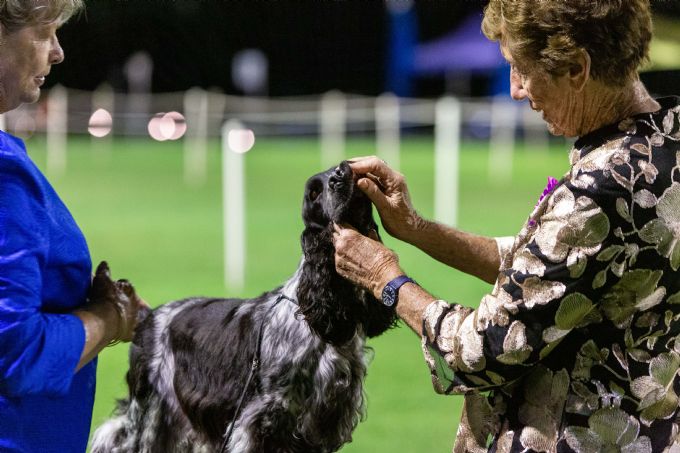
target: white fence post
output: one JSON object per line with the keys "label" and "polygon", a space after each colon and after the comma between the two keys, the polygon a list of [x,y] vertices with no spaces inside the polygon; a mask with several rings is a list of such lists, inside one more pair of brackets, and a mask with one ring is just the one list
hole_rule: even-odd
{"label": "white fence post", "polygon": [[321,156],[321,164],[323,169],[336,165],[344,158],[347,114],[347,102],[345,96],[341,93],[337,91],[332,91],[323,95],[321,99],[320,114]]}
{"label": "white fence post", "polygon": [[458,185],[461,118],[461,103],[453,97],[443,97],[437,103],[435,109],[435,170],[434,216],[437,221],[454,227],[458,220]]}
{"label": "white fence post", "polygon": [[384,93],[375,100],[375,115],[377,155],[383,159],[396,171],[400,171],[400,107],[398,97],[391,93]]}
{"label": "white fence post", "polygon": [[[113,121],[115,105],[115,97],[113,89],[110,85],[103,83],[92,93],[92,113],[102,108],[111,115],[112,120],[109,133],[102,137],[97,137],[93,134],[91,139],[92,143],[92,149],[96,151],[99,157],[104,160],[108,160],[111,154],[113,131],[115,125]],[[103,128],[108,125],[102,125]]]}
{"label": "white fence post", "polygon": [[491,103],[491,118],[490,122],[491,130],[489,158],[489,177],[493,183],[506,183],[510,182],[512,175],[512,157],[515,144],[516,107],[512,101],[500,96],[496,96]]}
{"label": "white fence post", "polygon": [[230,147],[229,140],[230,131],[243,129],[243,125],[237,120],[230,120],[225,122],[221,129],[222,149],[222,175],[223,197],[224,241],[224,272],[225,283],[230,289],[239,290],[243,289],[245,278],[246,237],[245,230],[245,195],[244,156],[242,152],[237,152]]}
{"label": "white fence post", "polygon": [[68,115],[68,97],[66,89],[60,85],[56,85],[51,89],[49,93],[46,126],[47,148],[47,173],[54,175],[60,175],[64,173],[66,169],[66,158]]}
{"label": "white fence post", "polygon": [[191,186],[200,186],[205,183],[207,170],[208,102],[208,96],[207,92],[199,88],[192,88],[187,90],[184,96],[184,111],[187,127],[184,142],[184,177],[185,183]]}

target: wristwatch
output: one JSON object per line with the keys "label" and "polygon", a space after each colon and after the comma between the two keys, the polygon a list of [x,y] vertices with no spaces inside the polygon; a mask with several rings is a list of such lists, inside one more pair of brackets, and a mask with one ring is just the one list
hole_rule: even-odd
{"label": "wristwatch", "polygon": [[398,300],[398,296],[400,287],[404,284],[408,282],[416,283],[414,280],[405,275],[402,275],[390,281],[386,284],[382,291],[382,295],[381,296],[383,304],[388,307],[396,307]]}

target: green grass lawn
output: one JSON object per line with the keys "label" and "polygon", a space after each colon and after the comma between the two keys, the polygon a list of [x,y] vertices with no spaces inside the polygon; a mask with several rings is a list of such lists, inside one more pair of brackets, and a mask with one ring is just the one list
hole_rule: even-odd
{"label": "green grass lawn", "polygon": [[[321,170],[318,142],[312,139],[261,139],[246,157],[247,264],[245,289],[238,291],[224,287],[222,256],[223,246],[221,200],[220,154],[216,140],[209,155],[209,174],[205,187],[189,188],[182,181],[182,143],[141,139],[115,140],[109,155],[100,151],[88,137],[72,137],[69,142],[68,166],[64,176],[48,176],[72,212],[87,237],[94,263],[107,259],[115,278],[129,278],[151,306],[192,295],[252,297],[283,282],[294,272],[300,256],[299,238],[302,228],[300,213],[303,185],[308,176]],[[421,356],[419,338],[403,326],[369,342],[375,352],[366,384],[368,417],[355,431],[354,440],[342,452],[449,452],[456,432],[462,398],[436,395],[432,389],[428,371]],[[567,169],[567,144],[550,151],[519,150],[514,156],[512,183],[503,185],[488,179],[488,150],[485,144],[463,144],[461,156],[459,228],[477,233],[499,236],[516,234],[544,188],[548,174],[559,178]],[[399,253],[403,268],[424,287],[441,298],[476,307],[489,285],[439,264],[412,247],[385,236],[385,243]],[[427,218],[433,213],[433,140],[410,138],[402,143],[401,170],[406,176],[415,207]],[[105,350],[100,356],[97,393],[93,421],[93,429],[110,415],[116,399],[126,394],[127,346],[120,345]],[[45,168],[45,143],[40,136],[27,141],[29,152],[40,167]],[[347,156],[373,154],[374,144],[371,140],[352,140],[347,143]]]}

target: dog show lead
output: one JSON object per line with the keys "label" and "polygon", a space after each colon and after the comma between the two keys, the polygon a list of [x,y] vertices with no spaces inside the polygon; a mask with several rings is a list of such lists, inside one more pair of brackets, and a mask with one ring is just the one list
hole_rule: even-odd
{"label": "dog show lead", "polygon": [[652,98],[639,79],[637,69],[647,58],[652,32],[651,10],[648,0],[491,0],[485,10],[482,28],[487,37],[498,42],[511,67],[511,97],[518,101],[527,100],[534,110],[541,113],[552,134],[578,138],[570,153],[570,167],[562,179],[549,187],[515,238],[507,240],[478,236],[424,219],[413,209],[404,177],[375,157],[353,159],[351,166],[360,186],[376,206],[385,231],[447,265],[493,284],[491,292],[482,298],[477,309],[440,300],[404,276],[396,254],[380,243],[343,224],[335,225],[336,270],[395,308],[397,313],[421,338],[424,355],[437,393],[464,395],[464,406],[453,452],[602,452],[659,453],[680,450],[680,376],[680,97]]}

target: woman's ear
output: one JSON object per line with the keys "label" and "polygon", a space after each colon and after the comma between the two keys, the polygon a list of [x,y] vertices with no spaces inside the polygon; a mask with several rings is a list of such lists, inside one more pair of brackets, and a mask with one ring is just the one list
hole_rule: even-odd
{"label": "woman's ear", "polygon": [[578,92],[582,91],[586,84],[590,80],[591,58],[588,52],[584,49],[580,49],[570,64],[568,71],[569,83],[574,90]]}

